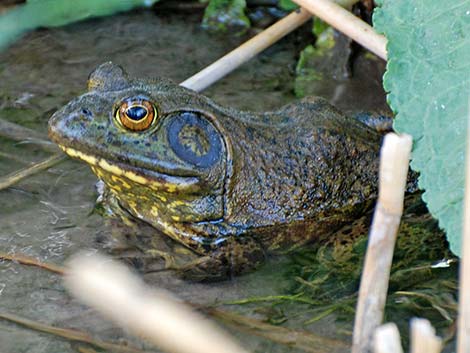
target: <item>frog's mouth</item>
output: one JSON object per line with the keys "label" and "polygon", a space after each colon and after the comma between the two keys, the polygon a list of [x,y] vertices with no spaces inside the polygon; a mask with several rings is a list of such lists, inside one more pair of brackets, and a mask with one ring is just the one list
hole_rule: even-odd
{"label": "frog's mouth", "polygon": [[186,177],[174,176],[141,168],[130,166],[122,163],[111,161],[93,156],[72,148],[59,145],[62,150],[71,157],[82,160],[93,167],[98,168],[118,177],[123,177],[135,183],[147,186],[155,190],[170,192],[179,192],[183,191],[188,192],[194,192],[200,189],[200,180],[196,177],[191,176]]}

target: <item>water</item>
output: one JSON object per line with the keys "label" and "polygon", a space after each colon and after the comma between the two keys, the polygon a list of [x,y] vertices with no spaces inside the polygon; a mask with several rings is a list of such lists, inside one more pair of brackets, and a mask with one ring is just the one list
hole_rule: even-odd
{"label": "water", "polygon": [[[177,82],[181,82],[242,42],[244,38],[221,37],[208,34],[199,28],[201,14],[187,15],[159,16],[150,11],[139,11],[101,19],[97,19],[51,30],[39,30],[29,34],[0,54],[0,117],[34,129],[46,135],[48,119],[53,112],[73,97],[84,91],[87,76],[97,64],[110,60],[122,65],[134,76],[165,76]],[[29,178],[9,189],[0,191],[0,251],[25,254],[44,261],[61,264],[71,255],[82,249],[103,250],[99,240],[112,232],[99,215],[92,212],[96,198],[95,185],[96,179],[87,166],[76,161],[68,160],[44,172]],[[104,320],[93,311],[79,304],[64,290],[59,276],[40,269],[3,261],[0,265],[0,311],[12,313],[44,323],[83,330],[102,340],[127,341],[148,349],[145,344]],[[290,36],[206,91],[215,101],[241,109],[264,110],[274,109],[293,100],[293,74],[299,50],[307,44],[304,33],[310,31],[307,26],[304,31]],[[254,273],[229,281],[209,285],[184,282],[170,273],[155,273],[144,277],[149,284],[171,290],[181,298],[205,304],[255,296],[279,295],[284,293],[289,281],[279,277],[286,260],[281,256],[271,259],[269,265]],[[37,353],[76,352],[77,343],[38,333],[0,320],[0,353],[33,352]],[[0,174],[4,175],[48,155],[33,144],[23,144],[0,138],[0,152],[14,156],[16,160],[0,156]],[[263,352],[281,352],[294,351],[266,340],[248,337],[240,333],[235,333],[249,350]],[[322,335],[336,338],[336,327],[331,317],[305,328]],[[293,306],[289,309],[293,318],[285,325],[299,328],[304,317],[303,306]],[[272,314],[241,307],[238,311],[263,319]],[[344,92],[350,99],[365,92]],[[349,106],[350,110],[361,109]],[[373,97],[377,92],[369,92]]]}

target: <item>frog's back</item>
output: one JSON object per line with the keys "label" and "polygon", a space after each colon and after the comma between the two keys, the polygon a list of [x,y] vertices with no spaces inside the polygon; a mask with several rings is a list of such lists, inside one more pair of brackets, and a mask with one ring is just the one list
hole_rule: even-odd
{"label": "frog's back", "polygon": [[238,120],[230,114],[221,118],[233,149],[234,163],[228,176],[226,214],[232,224],[243,224],[246,228],[269,227],[275,225],[283,225],[317,217],[320,213],[328,215],[375,197],[376,191],[378,164],[378,155],[381,136],[375,131],[360,122],[345,116],[321,98],[310,98],[286,106],[275,112],[256,115],[248,113],[240,113]]}

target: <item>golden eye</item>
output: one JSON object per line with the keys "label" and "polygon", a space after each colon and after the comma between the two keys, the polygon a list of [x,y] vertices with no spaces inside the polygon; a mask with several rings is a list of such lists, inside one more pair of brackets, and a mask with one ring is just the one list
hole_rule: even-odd
{"label": "golden eye", "polygon": [[128,129],[132,131],[142,131],[148,129],[156,119],[157,111],[155,107],[152,103],[145,99],[141,98],[134,98],[130,99],[127,99],[123,101],[116,111],[115,117],[119,124]]}

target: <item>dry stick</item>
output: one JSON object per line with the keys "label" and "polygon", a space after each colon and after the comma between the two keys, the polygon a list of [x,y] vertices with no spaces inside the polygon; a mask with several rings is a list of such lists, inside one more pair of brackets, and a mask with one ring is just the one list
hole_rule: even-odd
{"label": "dry stick", "polygon": [[[467,141],[466,162],[466,175],[464,201],[464,213],[462,239],[462,254],[460,263],[459,284],[459,310],[457,340],[457,353],[469,352],[470,348],[470,140],[468,136],[470,136],[470,111],[469,113],[467,127]],[[470,108],[470,100],[469,102],[469,110]]]}
{"label": "dry stick", "polygon": [[21,180],[32,175],[47,169],[67,159],[67,156],[63,154],[56,154],[44,160],[29,167],[22,169],[4,177],[0,178],[0,190],[7,188],[15,184]]}
{"label": "dry stick", "polygon": [[144,351],[134,347],[121,345],[95,339],[88,334],[80,331],[69,329],[60,328],[44,324],[25,318],[23,318],[13,314],[4,313],[0,313],[0,319],[12,322],[34,330],[58,336],[69,340],[81,342],[89,344],[102,349],[114,352],[131,353],[146,353]]}
{"label": "dry stick", "polygon": [[290,14],[251,39],[241,45],[215,62],[193,76],[184,81],[180,85],[198,92],[203,90],[241,65],[249,60],[268,47],[276,42],[281,38],[300,26],[312,17],[306,10],[300,9],[299,11],[295,11]]}
{"label": "dry stick", "polygon": [[234,343],[230,337],[213,324],[182,304],[169,297],[166,293],[150,290],[139,278],[134,275],[124,266],[99,256],[83,256],[74,258],[69,264],[69,270],[64,278],[65,286],[79,299],[88,305],[97,309],[107,317],[117,322],[139,336],[144,337],[168,352],[187,353],[205,353],[209,352],[228,353],[246,353],[246,351]]}
{"label": "dry stick", "polygon": [[65,273],[65,268],[55,264],[43,262],[36,259],[32,257],[20,254],[7,254],[0,251],[0,260],[4,260],[17,262],[24,265],[33,266],[44,269],[57,274],[64,275]]}
{"label": "dry stick", "polygon": [[427,319],[415,318],[411,320],[411,346],[410,353],[440,353],[442,348],[442,340],[435,335],[435,330]]}
{"label": "dry stick", "polygon": [[403,349],[401,345],[400,336],[397,326],[393,323],[387,323],[377,328],[374,333],[373,340],[373,353],[403,353]]}
{"label": "dry stick", "polygon": [[373,333],[380,324],[382,320],[390,273],[390,270],[397,233],[403,208],[404,194],[407,177],[409,160],[412,142],[411,135],[398,135],[391,133],[385,136],[381,152],[379,179],[379,197],[375,208],[374,217],[370,233],[361,282],[355,320],[352,353],[365,353],[369,349]]}
{"label": "dry stick", "polygon": [[297,4],[307,10],[313,15],[318,17],[357,42],[378,56],[387,61],[386,42],[387,42],[385,37],[376,33],[372,27],[349,12],[331,1],[327,0],[292,0]]}

